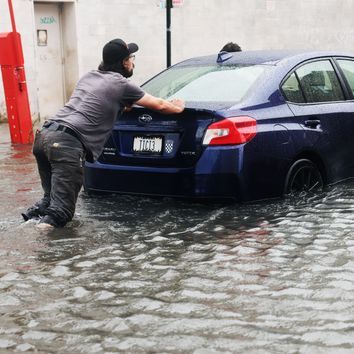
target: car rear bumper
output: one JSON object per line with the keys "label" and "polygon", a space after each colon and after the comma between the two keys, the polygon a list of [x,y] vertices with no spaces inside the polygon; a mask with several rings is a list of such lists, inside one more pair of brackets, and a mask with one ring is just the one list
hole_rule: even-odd
{"label": "car rear bumper", "polygon": [[133,169],[129,166],[102,165],[97,163],[93,164],[87,163],[85,167],[85,190],[134,194],[164,196],[184,197],[227,198],[239,199],[238,184],[237,177],[232,174],[195,174],[193,169],[184,169],[178,170],[162,168],[160,169]]}
{"label": "car rear bumper", "polygon": [[108,164],[96,162],[94,163],[86,163],[85,168],[85,179],[84,186],[86,191],[98,191],[161,196],[189,197],[204,198],[230,198],[240,200],[244,199],[240,176],[239,172],[242,168],[239,157],[239,149],[228,147],[217,148],[207,148],[202,155],[195,167],[185,168],[131,166]]}

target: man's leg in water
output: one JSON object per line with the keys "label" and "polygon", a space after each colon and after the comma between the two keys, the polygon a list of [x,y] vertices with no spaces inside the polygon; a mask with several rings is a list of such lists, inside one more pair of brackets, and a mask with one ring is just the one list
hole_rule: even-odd
{"label": "man's leg in water", "polygon": [[47,144],[49,150],[48,153],[51,170],[51,178],[50,205],[46,208],[44,217],[41,219],[40,224],[48,224],[58,228],[64,226],[67,222],[71,221],[74,215],[77,198],[83,183],[83,178],[84,148],[79,140],[64,132],[58,131],[51,132],[50,144]]}
{"label": "man's leg in water", "polygon": [[51,166],[46,153],[45,140],[44,136],[41,132],[37,132],[33,148],[33,153],[36,159],[37,163],[38,171],[40,176],[42,188],[44,192],[43,198],[37,202],[24,213],[22,215],[25,221],[30,220],[28,219],[39,217],[45,215],[45,211],[48,206],[50,202],[51,184]]}

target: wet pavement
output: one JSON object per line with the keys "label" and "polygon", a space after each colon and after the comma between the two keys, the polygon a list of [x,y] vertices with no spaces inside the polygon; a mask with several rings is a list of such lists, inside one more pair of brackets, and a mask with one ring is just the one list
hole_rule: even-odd
{"label": "wet pavement", "polygon": [[81,192],[75,218],[67,227],[49,232],[37,231],[34,222],[22,223],[19,214],[41,196],[39,180],[30,147],[10,146],[7,128],[3,123],[0,129],[0,353],[196,353],[274,353],[345,354],[354,353],[354,182],[347,183],[329,188],[323,193],[309,200],[282,200],[243,205],[215,203],[199,203],[180,200],[111,195],[90,197]]}

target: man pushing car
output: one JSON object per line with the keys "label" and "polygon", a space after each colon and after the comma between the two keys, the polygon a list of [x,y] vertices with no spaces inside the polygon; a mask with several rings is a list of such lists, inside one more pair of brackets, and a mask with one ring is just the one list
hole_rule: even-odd
{"label": "man pushing car", "polygon": [[59,112],[44,123],[41,130],[37,131],[33,148],[44,193],[43,198],[21,215],[25,220],[41,217],[37,227],[44,229],[49,229],[55,227],[62,227],[73,218],[78,195],[83,183],[83,165],[85,160],[94,161],[99,157],[116,121],[127,107],[136,104],[166,114],[172,114],[181,113],[184,109],[184,101],[177,99],[169,101],[147,94],[138,86],[127,79],[133,75],[135,54],[138,50],[138,46],[134,43],[127,44],[121,39],[114,39],[104,45],[102,54],[103,60],[97,70],[93,70],[84,75],[78,82],[69,100]]}

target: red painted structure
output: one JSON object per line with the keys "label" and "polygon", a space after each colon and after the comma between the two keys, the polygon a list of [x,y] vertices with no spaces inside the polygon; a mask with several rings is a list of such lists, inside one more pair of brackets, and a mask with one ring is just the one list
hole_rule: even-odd
{"label": "red painted structure", "polygon": [[16,32],[16,27],[11,0],[8,0],[10,14],[13,32],[4,33],[0,33],[0,63],[2,75],[9,126],[12,143],[25,144],[29,144],[33,142],[33,129],[28,96],[24,65],[24,61],[20,34]]}

